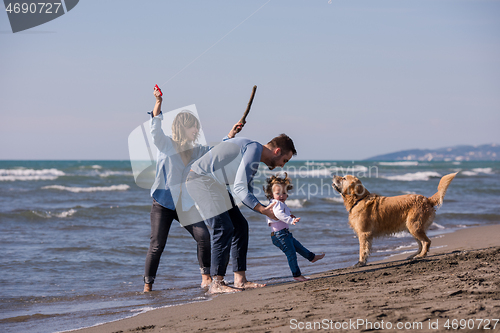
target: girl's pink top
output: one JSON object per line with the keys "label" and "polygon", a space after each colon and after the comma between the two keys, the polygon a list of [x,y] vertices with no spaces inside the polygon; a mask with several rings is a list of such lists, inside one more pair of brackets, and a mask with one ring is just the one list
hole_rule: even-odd
{"label": "girl's pink top", "polygon": [[294,218],[291,216],[291,212],[286,204],[278,200],[272,199],[270,203],[277,202],[273,207],[273,211],[278,220],[273,220],[268,217],[266,217],[267,222],[270,227],[272,227],[273,232],[275,232],[284,229],[288,229],[290,224],[292,223]]}

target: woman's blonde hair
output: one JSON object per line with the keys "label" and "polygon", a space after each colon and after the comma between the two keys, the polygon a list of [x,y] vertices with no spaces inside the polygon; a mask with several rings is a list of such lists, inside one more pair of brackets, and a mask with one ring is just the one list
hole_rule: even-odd
{"label": "woman's blonde hair", "polygon": [[177,144],[180,150],[188,149],[192,148],[193,144],[198,138],[199,132],[196,136],[194,141],[191,141],[186,137],[185,130],[194,126],[200,129],[200,125],[199,121],[194,114],[188,111],[183,111],[177,114],[172,124],[172,137],[173,141]]}
{"label": "woman's blonde hair", "polygon": [[283,174],[279,174],[276,176],[270,176],[272,177],[266,179],[267,186],[263,188],[267,198],[271,200],[272,199],[273,199],[272,187],[277,184],[280,185],[284,186],[286,190],[286,192],[291,191],[293,188],[292,182],[290,178],[288,178],[288,176],[286,172],[284,172],[284,177]]}

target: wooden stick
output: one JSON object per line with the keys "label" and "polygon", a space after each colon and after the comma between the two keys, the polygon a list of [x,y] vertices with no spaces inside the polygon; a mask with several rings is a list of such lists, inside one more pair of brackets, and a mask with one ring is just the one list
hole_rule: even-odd
{"label": "wooden stick", "polygon": [[247,106],[247,108],[239,122],[240,123],[244,125],[246,122],[246,118],[250,110],[254,97],[257,88],[256,84],[253,88],[251,96]]}

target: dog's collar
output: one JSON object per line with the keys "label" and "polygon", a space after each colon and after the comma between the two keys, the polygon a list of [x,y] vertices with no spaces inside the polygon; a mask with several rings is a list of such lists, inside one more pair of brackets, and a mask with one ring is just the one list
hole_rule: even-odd
{"label": "dog's collar", "polygon": [[[357,200],[354,204],[349,210],[349,214],[350,214],[352,210],[359,202],[363,200],[367,197],[368,197],[368,194],[363,197]],[[346,198],[338,186],[334,183],[333,184],[334,188],[339,192],[344,199]]]}
{"label": "dog's collar", "polygon": [[357,200],[354,204],[349,210],[349,213],[351,213],[352,209],[361,201],[368,197],[368,194],[363,197]]}

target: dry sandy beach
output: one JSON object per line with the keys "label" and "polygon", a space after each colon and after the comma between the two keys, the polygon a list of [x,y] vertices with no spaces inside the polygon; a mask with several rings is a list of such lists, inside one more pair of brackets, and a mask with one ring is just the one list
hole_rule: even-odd
{"label": "dry sandy beach", "polygon": [[475,331],[500,332],[500,225],[464,229],[432,239],[430,255],[423,260],[411,261],[402,260],[407,254],[393,257],[383,261],[370,263],[362,268],[348,268],[329,271],[311,276],[311,280],[303,283],[291,282],[233,294],[218,296],[209,301],[158,309],[130,318],[77,331],[82,333],[121,332],[279,332],[302,331],[348,331],[359,332],[376,330],[393,331],[445,332],[457,329],[462,332]]}

